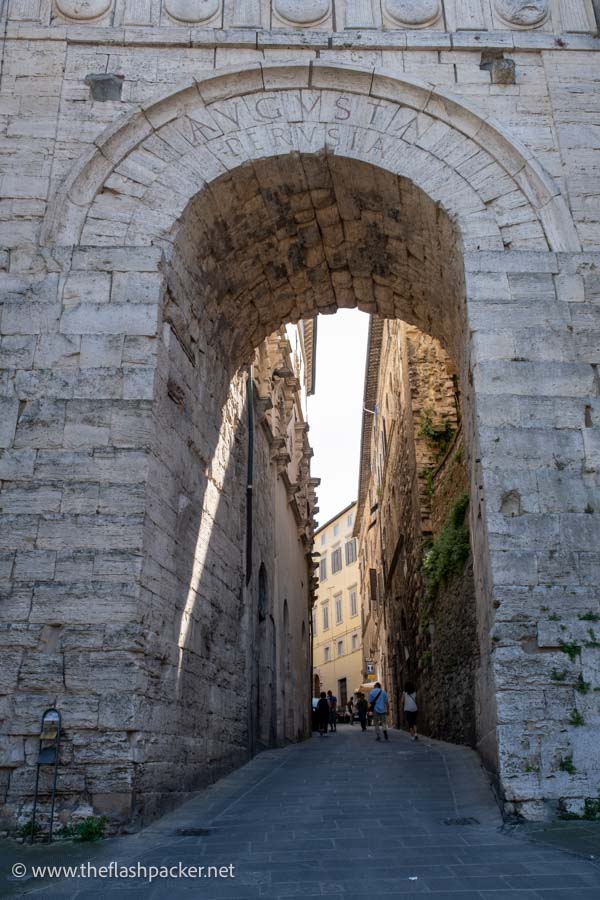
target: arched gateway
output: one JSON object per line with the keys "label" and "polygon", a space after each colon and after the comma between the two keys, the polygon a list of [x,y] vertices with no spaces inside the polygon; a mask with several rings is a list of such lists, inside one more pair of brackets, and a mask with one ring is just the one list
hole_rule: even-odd
{"label": "arched gateway", "polygon": [[[402,318],[440,340],[460,370],[471,485],[471,517],[480,653],[477,705],[479,750],[497,775],[504,798],[528,814],[536,814],[542,800],[567,796],[565,785],[528,766],[529,758],[570,752],[582,777],[578,795],[589,795],[600,762],[592,752],[590,726],[570,727],[571,708],[551,671],[576,668],[587,682],[597,645],[577,635],[591,603],[591,589],[562,587],[560,561],[593,547],[597,519],[586,513],[585,488],[598,461],[589,426],[600,390],[596,362],[572,324],[564,297],[583,259],[577,232],[558,186],[527,151],[476,105],[422,82],[377,70],[315,62],[251,66],[209,75],[136,109],[99,137],[52,199],[40,241],[60,263],[57,330],[63,335],[103,335],[105,380],[85,389],[85,369],[75,395],[92,421],[98,406],[131,417],[126,441],[88,451],[88,461],[51,451],[31,479],[59,478],[65,490],[80,478],[82,465],[120,472],[144,518],[142,524],[128,525],[119,492],[105,491],[103,535],[91,525],[48,537],[44,548],[66,539],[81,553],[60,581],[60,610],[52,610],[53,593],[35,602],[33,620],[47,627],[49,639],[62,614],[91,623],[90,647],[105,624],[114,625],[102,664],[119,676],[108,711],[89,722],[70,721],[76,742],[90,728],[95,749],[81,769],[83,780],[102,765],[106,783],[99,793],[150,811],[170,794],[193,786],[199,767],[244,759],[235,722],[245,716],[243,698],[219,694],[219,669],[193,652],[207,636],[190,625],[202,579],[216,578],[225,628],[245,627],[238,582],[198,564],[214,555],[227,570],[227,555],[240,539],[240,520],[222,515],[218,534],[211,527],[228,495],[229,464],[236,426],[228,399],[256,345],[283,323],[354,305],[378,316]],[[134,562],[122,571],[120,595],[108,594],[82,609],[86,549],[98,539],[129,550]],[[72,704],[102,687],[103,668],[85,672],[86,650],[79,649],[77,677],[65,681]],[[202,744],[196,728],[209,704],[222,728]],[[111,336],[128,341],[129,358],[111,356]],[[110,395],[116,377],[124,386],[119,402]],[[166,565],[164,556],[175,546],[177,567]],[[181,524],[182,497],[193,513]],[[578,653],[564,654],[560,645],[577,643]],[[100,300],[99,285],[109,285],[110,295]],[[565,631],[552,625],[560,615]]]}

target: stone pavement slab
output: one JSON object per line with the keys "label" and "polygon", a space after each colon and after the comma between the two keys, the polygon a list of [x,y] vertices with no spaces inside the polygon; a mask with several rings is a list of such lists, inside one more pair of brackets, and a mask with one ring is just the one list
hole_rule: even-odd
{"label": "stone pavement slab", "polygon": [[[389,743],[376,743],[373,736],[346,725],[335,734],[264,753],[137,834],[92,845],[25,848],[6,841],[0,849],[2,872],[0,896],[79,898],[121,897],[168,898],[191,896],[213,900],[267,898],[271,900],[328,896],[354,900],[391,897],[466,900],[600,899],[600,868],[591,860],[531,842],[528,835],[505,827],[477,755],[470,749],[426,739],[413,743],[405,733],[393,731]],[[50,862],[55,865],[89,862],[96,866],[114,863],[135,867],[136,876],[127,878],[9,879],[10,864],[21,862],[31,871],[32,862]],[[179,866],[233,867],[233,877],[178,877]],[[151,876],[149,866],[173,868],[167,877]]]}

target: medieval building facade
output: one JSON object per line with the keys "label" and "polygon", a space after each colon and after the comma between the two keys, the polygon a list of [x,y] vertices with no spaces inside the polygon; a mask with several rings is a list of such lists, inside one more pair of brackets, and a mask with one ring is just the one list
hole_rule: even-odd
{"label": "medieval building facade", "polygon": [[362,593],[366,599],[364,623],[365,655],[389,694],[392,719],[397,726],[404,725],[400,699],[406,684],[417,686],[421,729],[435,738],[476,745],[481,734],[478,724],[478,702],[485,702],[485,692],[477,685],[479,652],[476,624],[476,605],[468,530],[465,524],[468,501],[468,486],[461,429],[460,400],[454,366],[439,344],[413,327],[394,320],[371,320],[363,416],[359,502],[356,529],[358,535]]}
{"label": "medieval building facade", "polygon": [[[283,325],[348,306],[407,323],[440,342],[456,369],[459,387],[478,636],[479,746],[510,809],[535,818],[560,809],[579,812],[598,789],[599,568],[600,364],[600,172],[597,128],[600,57],[593,0],[191,0],[11,0],[3,6],[0,190],[2,569],[1,785],[9,812],[29,802],[39,713],[46,704],[60,703],[71,742],[61,783],[95,808],[156,810],[203,777],[247,757],[252,709],[266,706],[268,651],[255,671],[253,635],[258,628],[271,648],[270,611],[288,589],[273,554],[274,538],[296,545],[308,513],[292,480],[304,450],[287,462],[283,442],[291,375],[279,374],[256,458],[276,455],[277,481],[253,482],[253,510],[265,527],[253,530],[251,598],[245,585],[248,488],[244,404],[245,374],[258,346]],[[274,522],[274,494],[298,497],[298,516]],[[287,635],[302,642],[289,598]],[[301,580],[305,565],[298,554],[292,577]],[[286,711],[289,735],[303,726]],[[287,689],[276,710],[289,709]],[[568,756],[576,772],[559,768]]]}

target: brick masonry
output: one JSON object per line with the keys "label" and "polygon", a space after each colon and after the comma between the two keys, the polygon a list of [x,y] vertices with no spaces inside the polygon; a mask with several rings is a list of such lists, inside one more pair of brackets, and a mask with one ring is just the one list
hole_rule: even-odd
{"label": "brick masonry", "polygon": [[[598,657],[593,618],[598,615],[599,314],[598,149],[595,121],[600,60],[590,3],[527,4],[534,20],[523,21],[519,3],[431,3],[428,21],[415,21],[414,3],[244,3],[253,21],[235,19],[233,4],[91,4],[86,22],[72,3],[11,3],[2,72],[2,142],[0,228],[2,371],[3,617],[7,624],[3,692],[5,764],[11,811],[30,795],[32,736],[40,707],[59,692],[83,737],[72,796],[117,795],[124,811],[134,795],[153,812],[209,759],[216,772],[246,757],[249,742],[239,721],[250,709],[237,690],[246,663],[248,606],[239,590],[241,460],[240,368],[282,323],[345,305],[404,320],[440,340],[456,364],[464,400],[464,439],[470,489],[474,576],[488,705],[480,751],[497,772],[508,803],[532,818],[559,804],[576,811],[597,792],[600,761],[596,752]],[[211,679],[188,659],[172,621],[185,606],[182,584],[195,570],[198,507],[185,503],[202,492],[212,511],[200,522],[200,555],[214,552],[209,593],[215,604],[192,638],[219,634]],[[491,68],[481,68],[484,48],[515,62],[515,84],[494,82]],[[121,99],[93,99],[88,77],[101,73],[122,80]],[[187,699],[219,714],[199,747]],[[201,527],[211,519],[224,524],[212,545]],[[183,391],[184,409],[169,399],[169,378]],[[557,767],[571,753],[575,777]],[[579,676],[592,686],[586,695],[574,690]],[[578,645],[573,662],[560,644]],[[226,678],[227,690],[216,689],[213,677]],[[568,724],[576,708],[585,724]]]}

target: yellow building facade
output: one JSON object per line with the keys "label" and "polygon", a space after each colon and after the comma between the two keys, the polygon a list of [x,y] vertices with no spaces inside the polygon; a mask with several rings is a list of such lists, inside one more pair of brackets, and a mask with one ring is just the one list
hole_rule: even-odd
{"label": "yellow building facade", "polygon": [[320,691],[331,690],[337,696],[340,709],[358,689],[363,681],[362,606],[357,555],[357,542],[353,534],[357,502],[353,502],[315,532],[315,550],[318,554],[318,584],[316,601],[313,610],[313,695],[318,696]]}

